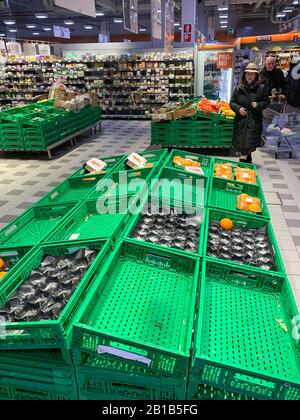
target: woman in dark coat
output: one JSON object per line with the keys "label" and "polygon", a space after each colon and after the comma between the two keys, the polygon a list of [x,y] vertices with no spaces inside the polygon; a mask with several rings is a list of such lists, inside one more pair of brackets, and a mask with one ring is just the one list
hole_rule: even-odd
{"label": "woman in dark coat", "polygon": [[243,162],[252,163],[252,158],[251,153],[255,151],[257,147],[262,146],[262,140],[263,118],[262,111],[268,107],[269,103],[269,99],[267,90],[260,80],[258,68],[255,63],[249,63],[243,75],[240,83],[234,92],[230,104],[231,108],[236,114],[234,125],[233,143],[234,147],[240,155],[240,161]]}

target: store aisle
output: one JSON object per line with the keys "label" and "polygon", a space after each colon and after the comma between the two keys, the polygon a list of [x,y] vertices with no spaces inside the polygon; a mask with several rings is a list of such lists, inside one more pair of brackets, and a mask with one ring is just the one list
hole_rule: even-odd
{"label": "store aisle", "polygon": [[[96,137],[83,139],[76,148],[58,158],[51,161],[40,159],[38,154],[35,159],[8,158],[1,154],[0,165],[0,181],[1,191],[0,208],[0,229],[24,211],[72,173],[84,162],[93,156],[105,156],[125,154],[134,151],[143,151],[149,146],[150,140],[149,122],[131,121],[104,121],[103,126],[103,132]],[[270,210],[274,228],[282,253],[288,275],[300,310],[300,171],[300,142],[295,144],[298,159],[293,160],[283,159],[276,161],[265,149],[255,153],[254,162],[258,165],[260,174]]]}

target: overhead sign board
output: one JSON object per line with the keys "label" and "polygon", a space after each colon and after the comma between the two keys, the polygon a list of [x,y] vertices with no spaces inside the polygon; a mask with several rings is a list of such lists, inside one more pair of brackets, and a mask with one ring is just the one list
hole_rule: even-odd
{"label": "overhead sign board", "polygon": [[139,31],[138,24],[138,4],[137,0],[123,0],[123,12],[124,28],[127,30],[136,33],[137,35]]}
{"label": "overhead sign board", "polygon": [[256,42],[272,42],[272,36],[270,35],[264,35],[262,36],[257,36],[256,38]]}
{"label": "overhead sign board", "polygon": [[161,0],[151,0],[151,10],[152,30],[152,37],[156,39],[162,39],[162,4]]}
{"label": "overhead sign board", "polygon": [[54,25],[53,28],[54,37],[66,39],[70,39],[71,38],[70,29],[65,27],[62,27]]}
{"label": "overhead sign board", "polygon": [[234,55],[233,52],[219,52],[218,55],[218,61],[217,68],[220,69],[229,69],[233,68]]}
{"label": "overhead sign board", "polygon": [[79,0],[54,0],[54,4],[57,6],[73,11],[79,13],[90,16],[95,18],[96,16],[96,11],[95,0],[83,0],[85,1]]}

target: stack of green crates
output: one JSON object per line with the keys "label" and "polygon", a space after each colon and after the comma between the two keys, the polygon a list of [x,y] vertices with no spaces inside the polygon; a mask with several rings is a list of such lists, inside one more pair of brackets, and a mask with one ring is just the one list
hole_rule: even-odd
{"label": "stack of green crates", "polygon": [[[47,399],[206,400],[244,400],[267,399],[300,400],[300,363],[299,316],[270,219],[270,215],[259,177],[255,185],[214,177],[214,163],[222,163],[257,170],[256,166],[174,150],[170,155],[163,151],[141,153],[155,167],[141,170],[129,170],[126,165],[126,156],[103,158],[108,164],[105,175],[85,176],[82,167],[34,206],[0,232],[0,258],[9,259],[13,266],[0,284],[0,306],[8,300],[46,256],[66,256],[82,247],[97,250],[98,254],[57,320],[5,324],[6,334],[0,342],[0,399]],[[125,175],[128,182],[146,181],[150,188],[150,196],[158,198],[159,205],[166,203],[166,196],[156,191],[157,181],[190,180],[191,197],[190,204],[202,209],[198,250],[190,252],[132,238],[131,234],[140,220],[142,208],[150,199],[144,192],[137,198],[123,191]],[[231,219],[236,227],[265,228],[274,252],[275,267],[273,271],[208,256],[207,249],[210,221],[218,222],[225,217]],[[242,193],[261,198],[262,214],[236,210],[237,196]],[[204,175],[193,174],[173,161],[175,156],[200,162]],[[114,214],[99,212],[99,204],[109,199],[116,210]],[[184,199],[173,191],[170,202],[171,206]],[[113,190],[105,190],[106,181],[113,181]],[[201,203],[197,197],[197,189],[202,190]],[[140,207],[134,215],[130,210]]]}
{"label": "stack of green crates", "polygon": [[39,103],[7,110],[0,113],[0,150],[6,150],[45,151],[51,145],[85,128],[97,123],[101,120],[102,112],[101,108],[88,106],[77,112],[62,110],[54,108],[54,101],[49,100]]}

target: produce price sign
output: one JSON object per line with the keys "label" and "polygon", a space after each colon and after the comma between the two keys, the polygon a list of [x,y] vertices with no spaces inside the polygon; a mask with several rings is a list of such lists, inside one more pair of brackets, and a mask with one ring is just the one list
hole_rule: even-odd
{"label": "produce price sign", "polygon": [[157,39],[161,39],[162,37],[162,7],[161,0],[151,0],[151,5],[152,33],[152,37]]}
{"label": "produce price sign", "polygon": [[138,26],[138,7],[137,0],[123,0],[123,9],[124,27],[125,29],[134,33],[138,34],[139,31]]}
{"label": "produce price sign", "polygon": [[218,61],[217,68],[220,69],[228,69],[233,68],[233,61],[234,59],[233,52],[219,52],[218,55]]}
{"label": "produce price sign", "polygon": [[174,39],[174,10],[175,4],[173,0],[169,0],[165,7],[165,51],[169,51],[173,49]]}

